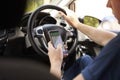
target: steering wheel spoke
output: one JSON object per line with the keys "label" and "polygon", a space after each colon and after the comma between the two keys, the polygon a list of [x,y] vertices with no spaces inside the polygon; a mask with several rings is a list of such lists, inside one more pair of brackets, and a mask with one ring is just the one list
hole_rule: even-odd
{"label": "steering wheel spoke", "polygon": [[43,28],[40,26],[37,27],[33,29],[35,33],[35,36],[39,37],[43,37],[44,36],[43,32]]}

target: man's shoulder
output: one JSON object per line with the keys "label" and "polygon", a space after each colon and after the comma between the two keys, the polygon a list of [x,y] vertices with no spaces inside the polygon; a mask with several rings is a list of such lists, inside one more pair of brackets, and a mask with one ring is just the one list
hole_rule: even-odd
{"label": "man's shoulder", "polygon": [[[84,76],[85,80],[98,80],[98,79],[100,80],[120,80],[120,79],[115,79],[119,77],[118,73],[119,75],[120,73],[120,34],[119,32],[118,36],[117,36],[113,39],[106,45],[95,59],[92,64],[87,66],[82,72],[83,76]],[[111,79],[110,78],[111,74],[112,75]]]}

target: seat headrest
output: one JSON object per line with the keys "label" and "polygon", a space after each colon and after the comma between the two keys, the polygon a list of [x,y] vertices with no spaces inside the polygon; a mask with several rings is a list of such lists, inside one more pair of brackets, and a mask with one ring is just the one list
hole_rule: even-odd
{"label": "seat headrest", "polygon": [[9,0],[5,1],[7,0],[2,0],[0,3],[0,29],[9,28],[15,27],[19,22],[22,17],[23,14],[25,9],[26,3],[27,0]]}

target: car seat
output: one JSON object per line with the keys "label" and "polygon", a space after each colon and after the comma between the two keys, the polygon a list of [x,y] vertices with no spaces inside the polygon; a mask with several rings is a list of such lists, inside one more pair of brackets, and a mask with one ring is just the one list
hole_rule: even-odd
{"label": "car seat", "polygon": [[[20,58],[16,57],[18,58],[13,57],[5,56],[7,57],[3,56],[0,56],[0,80],[56,80],[56,78],[52,76],[49,72],[49,66],[45,65],[42,61],[38,61],[40,62],[30,59]],[[21,20],[22,16],[24,13],[26,2],[26,0],[1,0],[0,5],[0,30],[4,29],[8,29],[16,27],[20,20]]]}

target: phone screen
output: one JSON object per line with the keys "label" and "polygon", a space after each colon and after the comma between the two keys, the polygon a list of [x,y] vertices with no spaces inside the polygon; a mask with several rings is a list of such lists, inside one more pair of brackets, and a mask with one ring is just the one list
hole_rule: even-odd
{"label": "phone screen", "polygon": [[67,50],[65,50],[63,41],[62,40],[61,36],[59,32],[60,31],[50,31],[49,34],[50,34],[50,38],[54,47],[57,48],[57,46],[59,43],[63,45],[62,49],[63,51],[63,53],[67,53]]}

